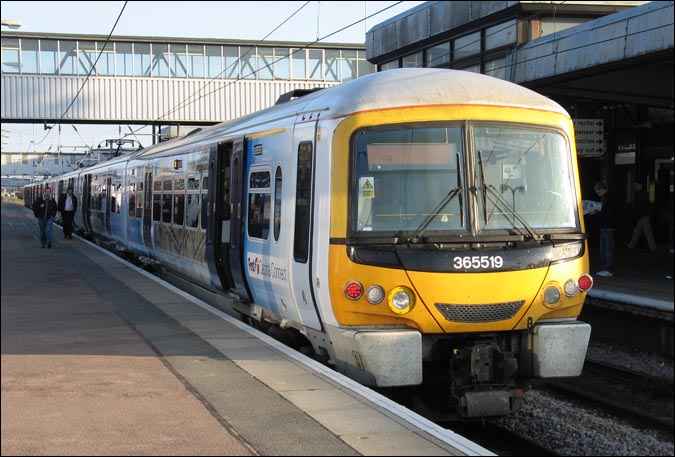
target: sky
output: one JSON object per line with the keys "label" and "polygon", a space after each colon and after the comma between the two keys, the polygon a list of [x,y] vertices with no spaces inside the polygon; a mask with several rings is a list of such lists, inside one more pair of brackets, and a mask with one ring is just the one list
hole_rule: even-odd
{"label": "sky", "polygon": [[[180,38],[202,38],[286,41],[312,42],[319,38],[328,43],[364,43],[366,31],[376,25],[425,2],[417,1],[242,1],[166,1],[162,2],[134,1],[118,1],[1,1],[1,19],[21,22],[21,27],[17,31],[28,32],[90,34],[134,36],[154,36]],[[54,152],[58,141],[57,131],[46,136],[42,125],[2,123],[3,150],[33,152],[33,142],[39,143],[35,151],[45,151],[51,146]],[[106,139],[119,137],[119,126],[64,125],[61,129],[61,145],[95,146]],[[334,33],[358,21],[362,21],[338,33]],[[122,126],[122,134],[128,133],[128,127]],[[10,29],[2,27],[3,32]]]}

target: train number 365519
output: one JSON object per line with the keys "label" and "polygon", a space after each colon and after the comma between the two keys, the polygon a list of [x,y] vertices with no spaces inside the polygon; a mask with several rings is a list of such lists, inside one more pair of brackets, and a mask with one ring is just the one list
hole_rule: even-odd
{"label": "train number 365519", "polygon": [[473,269],[488,269],[501,268],[504,264],[503,258],[500,256],[488,256],[484,255],[482,256],[458,256],[453,258],[453,268],[456,269],[466,270]]}

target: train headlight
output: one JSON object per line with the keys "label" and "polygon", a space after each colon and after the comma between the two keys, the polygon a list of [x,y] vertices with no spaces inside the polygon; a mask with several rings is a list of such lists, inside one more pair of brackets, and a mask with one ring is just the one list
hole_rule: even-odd
{"label": "train headlight", "polygon": [[382,302],[384,298],[384,292],[383,288],[377,285],[373,285],[367,290],[366,294],[366,298],[369,303],[374,304],[378,304]]}
{"label": "train headlight", "polygon": [[397,286],[389,293],[388,302],[390,308],[394,313],[403,314],[410,312],[414,306],[415,302],[415,297],[413,292],[408,288],[404,286]]}
{"label": "train headlight", "polygon": [[576,243],[572,243],[555,246],[552,249],[550,256],[550,261],[553,262],[570,259],[577,258],[582,254],[583,250],[583,243],[579,242],[574,242]]}
{"label": "train headlight", "polygon": [[565,295],[569,297],[574,297],[572,296],[576,295],[579,290],[578,285],[576,281],[572,279],[570,279],[565,283],[564,287],[564,291]]}
{"label": "train headlight", "polygon": [[548,285],[544,291],[544,296],[543,294],[544,301],[547,306],[556,306],[559,302],[561,297],[561,293],[559,288],[555,285]]}
{"label": "train headlight", "polygon": [[357,281],[349,281],[346,285],[344,290],[346,297],[352,300],[356,300],[360,298],[363,294],[363,286]]}

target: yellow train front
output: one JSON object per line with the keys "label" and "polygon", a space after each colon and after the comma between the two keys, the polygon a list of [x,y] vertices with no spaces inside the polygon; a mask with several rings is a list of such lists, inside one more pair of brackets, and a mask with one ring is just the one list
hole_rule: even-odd
{"label": "yellow train front", "polygon": [[[522,87],[484,76],[446,70],[410,71],[396,70],[389,74],[385,91],[375,88],[350,113],[324,121],[326,132],[332,131],[330,171],[325,171],[330,187],[329,237],[326,248],[330,297],[317,303],[330,303],[331,310],[322,309],[325,331],[331,341],[327,351],[339,370],[365,384],[379,387],[420,386],[417,393],[430,392],[432,403],[453,405],[461,418],[508,414],[519,408],[523,394],[534,378],[577,376],[581,373],[591,329],[588,324],[577,321],[591,280],[583,224],[572,122],[566,112],[555,103]],[[320,254],[321,243],[318,239],[315,253]]]}

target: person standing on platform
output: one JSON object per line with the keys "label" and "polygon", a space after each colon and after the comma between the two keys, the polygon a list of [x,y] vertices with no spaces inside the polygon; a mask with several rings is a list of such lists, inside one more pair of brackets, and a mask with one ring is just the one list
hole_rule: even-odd
{"label": "person standing on platform", "polygon": [[600,234],[600,253],[602,268],[597,274],[597,276],[604,277],[609,277],[613,276],[613,267],[615,255],[616,210],[613,195],[609,190],[607,185],[597,182],[594,184],[594,190],[598,196],[602,198],[602,203],[599,220]]}
{"label": "person standing on platform", "polygon": [[64,237],[67,239],[72,239],[73,227],[73,221],[78,202],[77,198],[74,194],[73,187],[68,187],[66,194],[62,195],[59,201],[59,208],[63,221],[63,227]]}
{"label": "person standing on platform", "polygon": [[636,194],[636,213],[638,220],[634,229],[631,240],[627,245],[628,249],[633,250],[635,249],[643,233],[644,233],[648,244],[649,250],[653,252],[656,251],[656,245],[652,230],[650,218],[651,214],[651,204],[649,195],[645,189],[644,191],[642,184],[638,182],[634,182],[634,187]]}
{"label": "person standing on platform", "polygon": [[51,249],[52,245],[52,236],[53,218],[56,214],[58,209],[56,201],[52,197],[51,189],[47,187],[43,190],[43,195],[37,198],[33,205],[33,211],[36,218],[38,218],[40,233],[40,239],[42,247]]}

